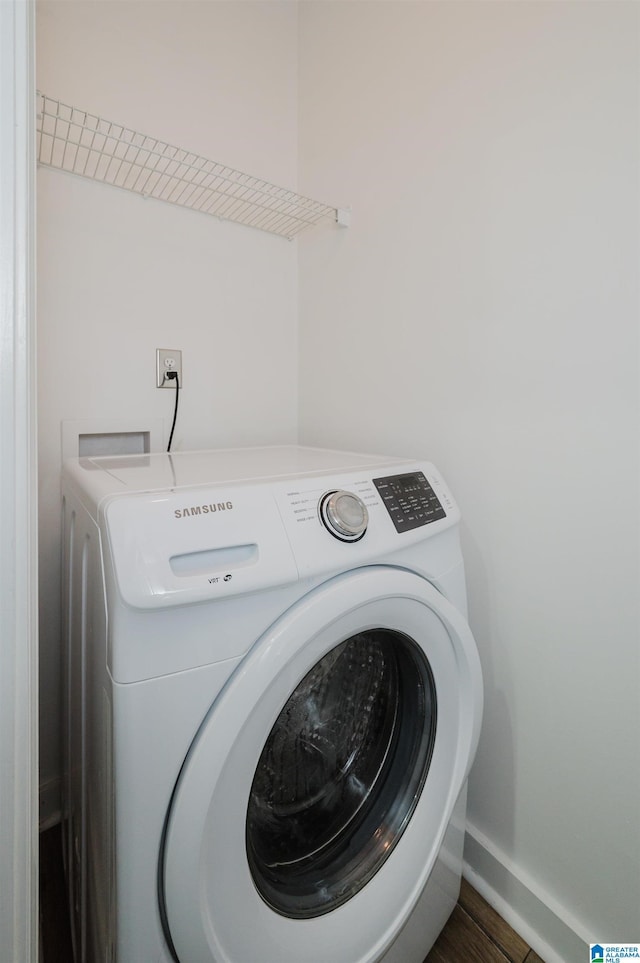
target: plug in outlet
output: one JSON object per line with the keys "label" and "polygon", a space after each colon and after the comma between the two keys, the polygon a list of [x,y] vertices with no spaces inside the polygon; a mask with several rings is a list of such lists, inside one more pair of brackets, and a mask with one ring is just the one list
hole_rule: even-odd
{"label": "plug in outlet", "polygon": [[182,354],[180,350],[166,349],[156,349],[156,386],[159,388],[170,388],[175,389],[176,386],[175,379],[167,377],[170,372],[176,372],[178,377],[179,387],[183,389],[182,362]]}

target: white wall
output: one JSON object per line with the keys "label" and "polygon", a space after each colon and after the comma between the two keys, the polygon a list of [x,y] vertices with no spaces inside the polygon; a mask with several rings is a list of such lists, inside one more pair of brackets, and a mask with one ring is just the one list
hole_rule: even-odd
{"label": "white wall", "polygon": [[[38,263],[40,501],[42,782],[45,808],[55,809],[58,771],[59,549],[60,424],[62,420],[137,418],[143,425],[161,417],[169,434],[174,392],[155,389],[155,348],[169,347],[183,350],[183,389],[173,449],[295,441],[297,418],[297,297],[296,246],[276,237],[132,195],[47,168],[39,168]],[[37,84],[41,92],[287,187],[297,186],[297,9],[288,2],[45,2],[37,10]]]}
{"label": "white wall", "polygon": [[353,226],[336,240],[330,231],[317,231],[300,245],[300,441],[427,457],[439,464],[462,504],[472,623],[482,655],[486,687],[485,727],[470,784],[469,874],[514,921],[522,923],[544,959],[586,960],[583,941],[636,941],[640,900],[638,585],[638,33],[640,8],[634,3],[306,2],[300,5],[300,190],[353,205]]}

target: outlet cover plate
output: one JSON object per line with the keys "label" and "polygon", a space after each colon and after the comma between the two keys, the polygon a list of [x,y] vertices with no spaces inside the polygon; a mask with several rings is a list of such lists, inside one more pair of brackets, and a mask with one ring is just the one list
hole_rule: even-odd
{"label": "outlet cover plate", "polygon": [[178,376],[179,387],[183,388],[182,363],[182,354],[181,350],[173,349],[162,349],[160,348],[156,350],[156,386],[159,388],[167,388],[176,389],[175,379],[168,379],[167,374],[172,371],[176,371]]}

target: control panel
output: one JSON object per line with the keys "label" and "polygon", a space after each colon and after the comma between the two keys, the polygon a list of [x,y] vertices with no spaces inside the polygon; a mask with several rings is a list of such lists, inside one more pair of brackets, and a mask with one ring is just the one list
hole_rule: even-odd
{"label": "control panel", "polygon": [[380,478],[372,479],[398,533],[411,530],[446,517],[446,513],[423,472],[411,472]]}
{"label": "control panel", "polygon": [[[329,472],[310,471],[306,473],[209,484],[192,483],[150,488],[108,492],[106,482],[124,486],[115,469],[99,473],[102,484],[95,487],[100,523],[104,528],[122,601],[134,608],[149,609],[249,593],[289,584],[308,577],[374,564],[405,548],[424,542],[427,557],[427,542],[459,524],[460,513],[436,467],[427,462],[399,462],[383,459],[381,464]],[[141,470],[137,460],[131,470]],[[136,485],[144,480],[135,475]],[[186,459],[195,453],[182,453]]]}
{"label": "control panel", "polygon": [[[275,482],[274,494],[301,577],[374,563],[404,548],[428,541],[459,523],[459,512],[444,482],[432,464],[415,463],[383,465],[370,472],[345,472]],[[425,544],[425,558],[429,555]]]}

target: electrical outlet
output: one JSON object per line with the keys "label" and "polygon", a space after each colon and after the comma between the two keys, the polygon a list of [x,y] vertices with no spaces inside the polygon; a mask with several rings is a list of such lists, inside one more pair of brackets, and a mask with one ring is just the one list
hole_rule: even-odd
{"label": "electrical outlet", "polygon": [[156,386],[159,388],[176,388],[176,379],[167,377],[170,372],[177,372],[179,387],[183,389],[182,362],[182,353],[180,350],[168,349],[156,349]]}

